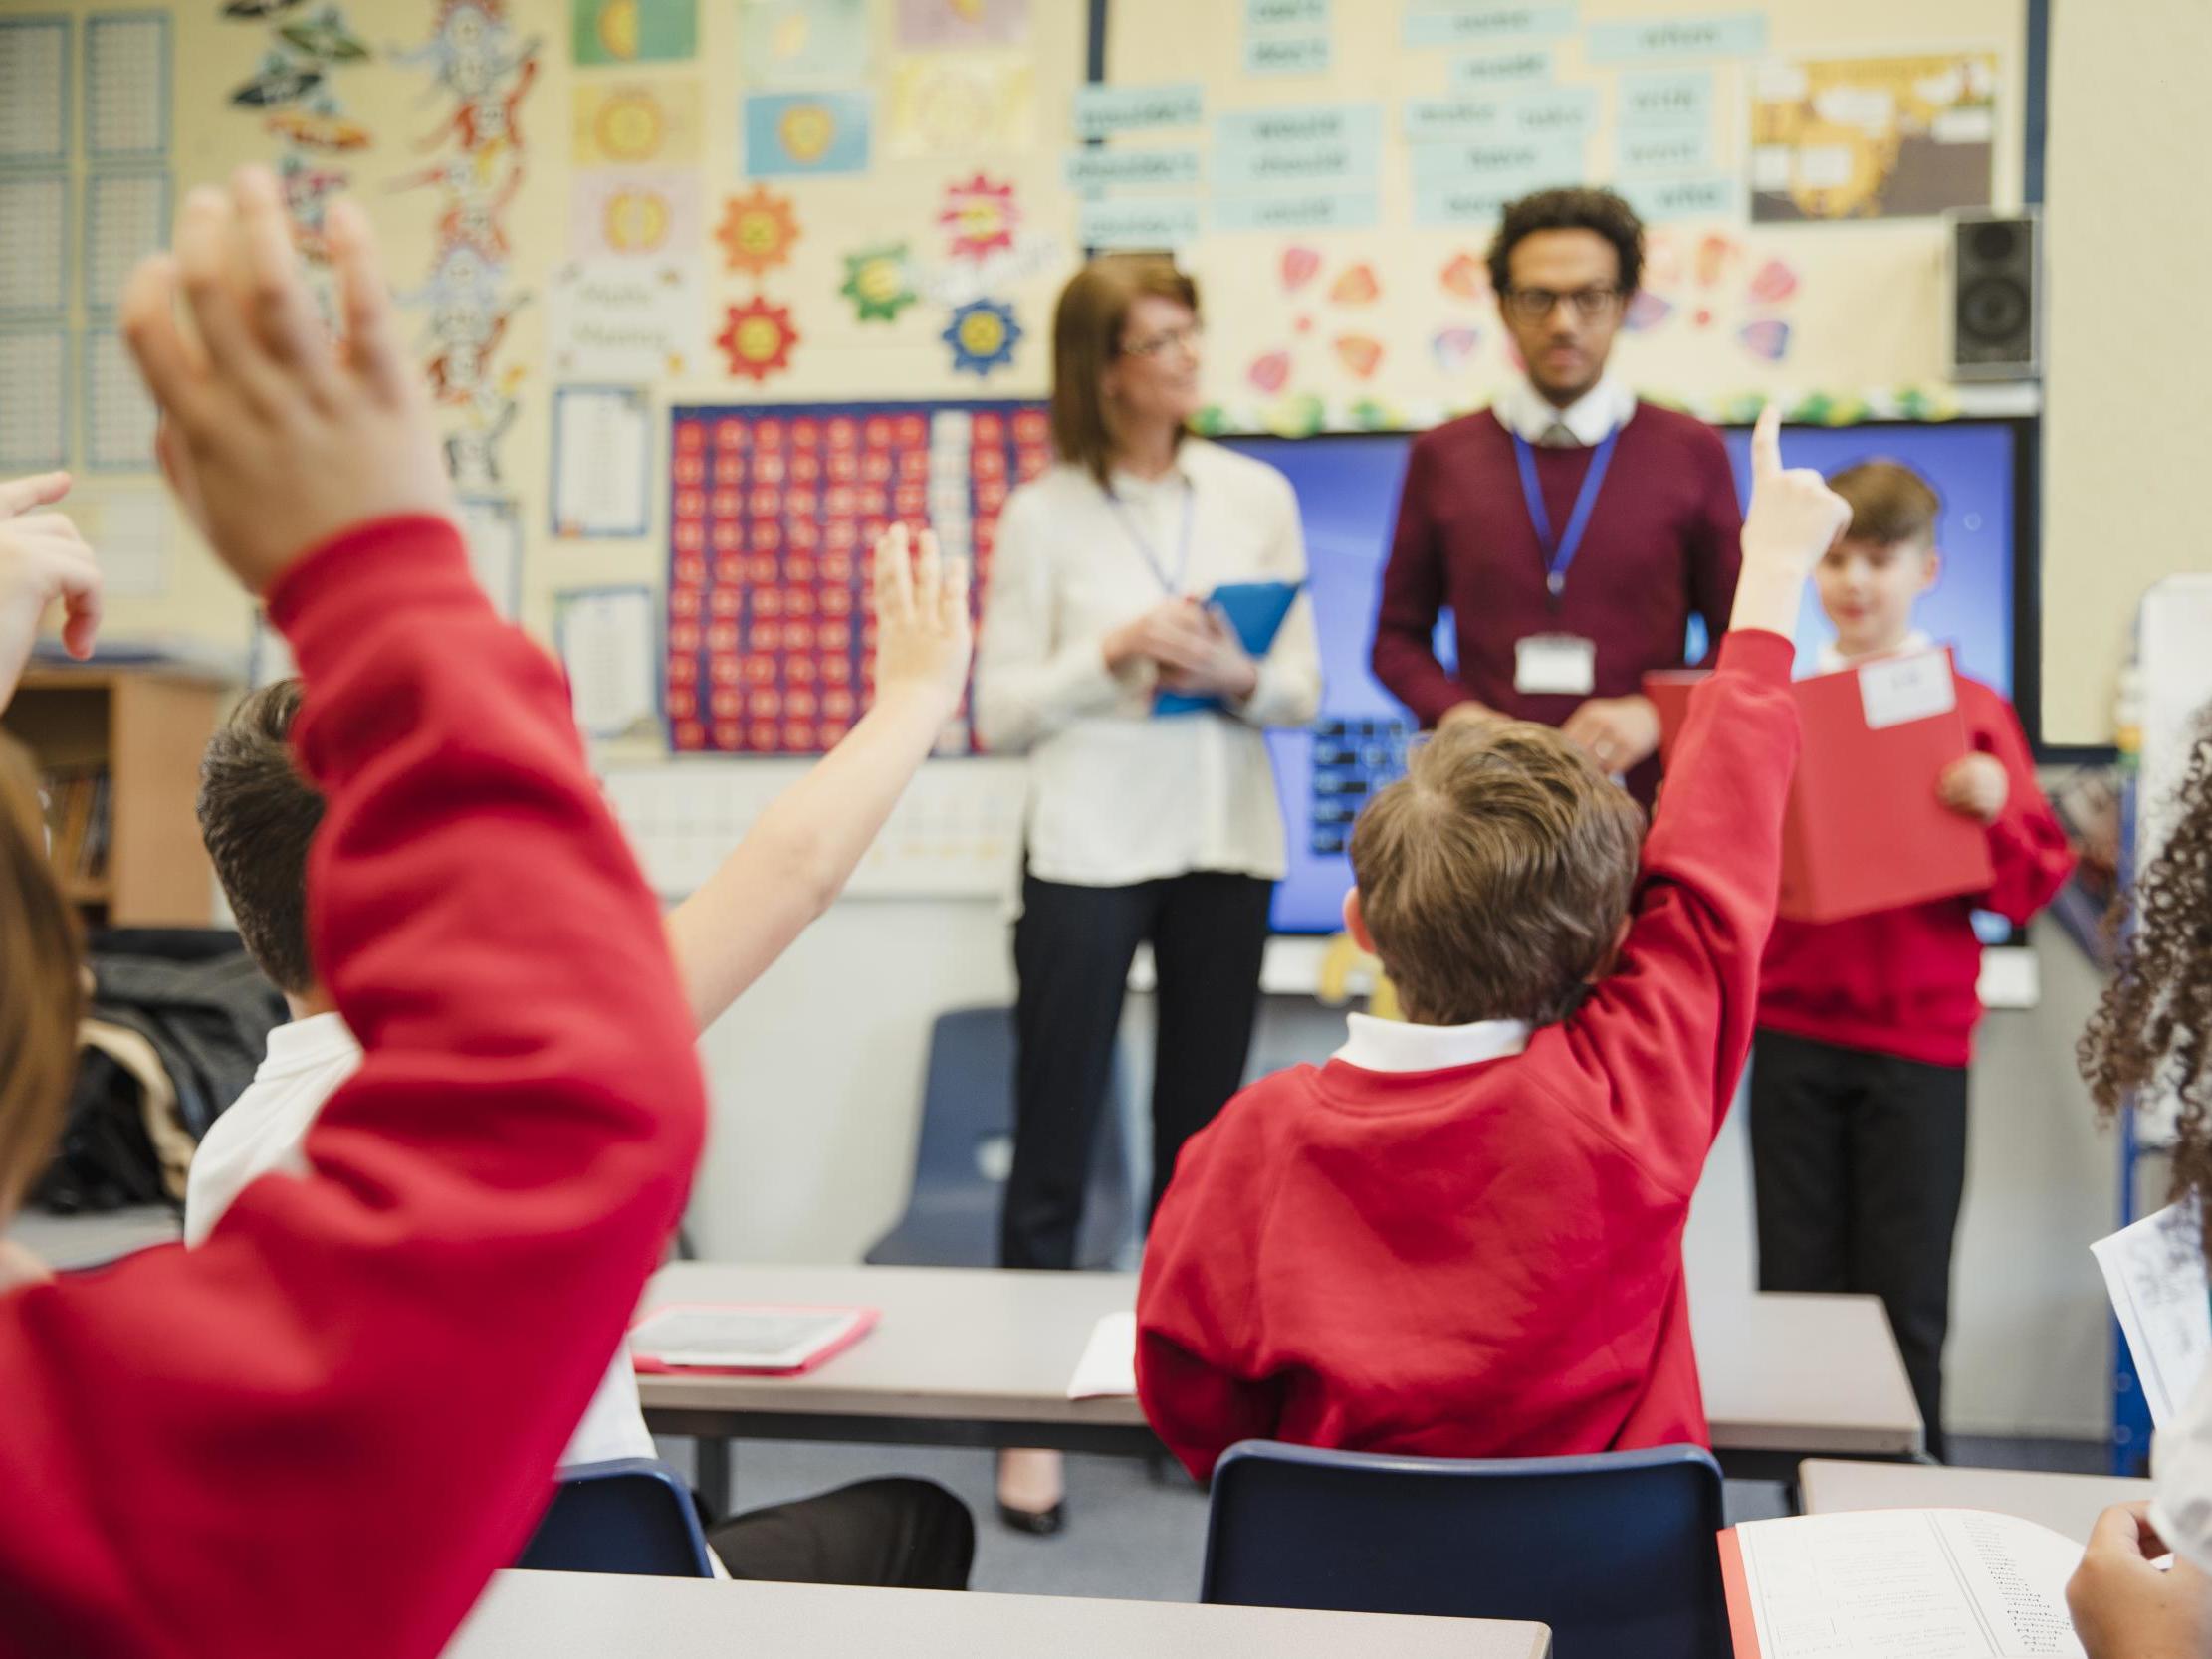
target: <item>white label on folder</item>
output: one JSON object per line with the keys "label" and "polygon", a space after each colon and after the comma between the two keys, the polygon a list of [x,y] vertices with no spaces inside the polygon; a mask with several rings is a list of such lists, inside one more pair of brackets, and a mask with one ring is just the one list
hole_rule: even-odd
{"label": "white label on folder", "polygon": [[1956,708],[1956,693],[1948,652],[1934,651],[1869,664],[1858,672],[1867,727],[1878,730],[1947,713]]}
{"label": "white label on folder", "polygon": [[1595,688],[1595,643],[1588,639],[1564,635],[1532,635],[1516,641],[1515,691],[1531,695],[1591,695]]}

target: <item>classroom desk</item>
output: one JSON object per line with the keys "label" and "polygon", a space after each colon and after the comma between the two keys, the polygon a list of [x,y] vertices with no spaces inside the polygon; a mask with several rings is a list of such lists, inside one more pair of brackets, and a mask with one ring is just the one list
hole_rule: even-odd
{"label": "classroom desk", "polygon": [[1897,1508],[1956,1508],[1989,1510],[2032,1521],[2085,1544],[2098,1516],[2107,1507],[2149,1499],[2151,1481],[2102,1476],[1897,1464],[1813,1460],[1800,1465],[1799,1483],[1803,1513],[1815,1514]]}
{"label": "classroom desk", "polygon": [[[1153,1452],[1157,1445],[1134,1398],[1068,1401],[1065,1388],[1097,1318],[1133,1305],[1135,1276],[882,1267],[806,1267],[677,1263],[661,1270],[647,1291],[646,1307],[676,1302],[753,1301],[865,1305],[881,1309],[881,1322],[865,1339],[814,1372],[792,1377],[639,1376],[641,1402],[654,1432],[698,1437],[700,1490],[718,1514],[728,1510],[726,1441],[734,1438],[842,1440],[892,1444],[1022,1445],[1129,1455]],[[1733,1476],[1788,1481],[1807,1453],[1856,1458],[1914,1457],[1923,1446],[1920,1421],[1881,1307],[1873,1298],[1754,1295],[1747,1292],[1694,1299],[1693,1323],[1715,1452]]]}
{"label": "classroom desk", "polygon": [[1548,1659],[1549,1632],[1542,1624],[1097,1599],[903,1590],[510,1570],[501,1572],[446,1651],[443,1659],[697,1659],[743,1653],[805,1659],[894,1652],[902,1659]]}

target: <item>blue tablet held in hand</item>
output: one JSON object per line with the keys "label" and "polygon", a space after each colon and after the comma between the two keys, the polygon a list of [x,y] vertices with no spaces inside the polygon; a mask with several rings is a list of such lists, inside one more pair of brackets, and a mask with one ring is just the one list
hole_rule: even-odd
{"label": "blue tablet held in hand", "polygon": [[[1208,607],[1220,615],[1235,635],[1245,653],[1256,660],[1266,657],[1303,583],[1281,581],[1254,581],[1219,584],[1207,599]],[[1163,691],[1157,695],[1152,713],[1158,718],[1223,710],[1220,698]]]}

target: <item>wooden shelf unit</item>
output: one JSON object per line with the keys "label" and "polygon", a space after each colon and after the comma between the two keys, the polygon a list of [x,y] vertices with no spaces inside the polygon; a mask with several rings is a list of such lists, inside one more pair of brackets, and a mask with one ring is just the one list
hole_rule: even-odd
{"label": "wooden shelf unit", "polygon": [[214,915],[214,877],[199,836],[194,807],[201,754],[238,690],[219,678],[165,665],[76,668],[39,664],[26,673],[0,724],[30,750],[41,772],[105,766],[110,774],[111,823],[104,873],[96,877],[60,872],[64,892],[96,921],[111,926],[208,926]]}

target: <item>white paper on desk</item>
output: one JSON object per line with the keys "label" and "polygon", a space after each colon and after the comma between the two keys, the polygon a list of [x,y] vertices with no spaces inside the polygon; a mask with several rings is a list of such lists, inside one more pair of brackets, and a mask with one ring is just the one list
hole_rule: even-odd
{"label": "white paper on desk", "polygon": [[1070,1399],[1132,1397],[1136,1394],[1135,1359],[1137,1328],[1134,1310],[1103,1316],[1096,1324],[1069,1384],[1066,1396]]}
{"label": "white paper on desk", "polygon": [[2092,1245],[2132,1357],[2154,1427],[2162,1429],[2175,1420],[2212,1358],[2212,1298],[2208,1298],[2207,1268],[2194,1207],[2177,1203]]}
{"label": "white paper on desk", "polygon": [[1879,1654],[1894,1659],[2084,1659],[2066,1608],[2065,1585],[2082,1558],[2082,1546],[2033,1523],[1984,1511],[1898,1510],[1820,1515],[1744,1524],[1735,1529],[1756,1635],[1755,1647],[1736,1631],[1737,1650],[1769,1659],[1834,1659]]}

